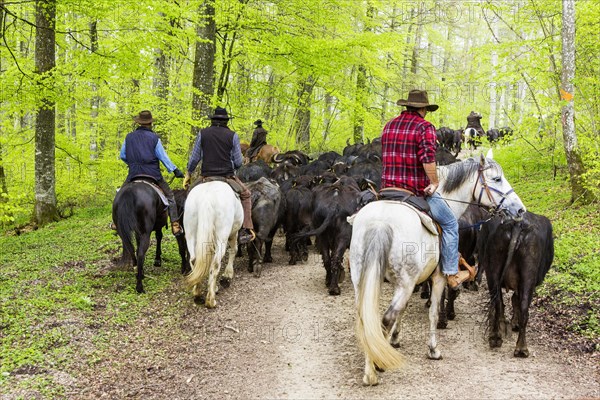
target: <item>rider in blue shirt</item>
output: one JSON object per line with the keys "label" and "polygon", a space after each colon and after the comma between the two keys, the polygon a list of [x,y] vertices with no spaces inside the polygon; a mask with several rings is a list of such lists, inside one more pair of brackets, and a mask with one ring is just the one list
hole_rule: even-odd
{"label": "rider in blue shirt", "polygon": [[167,183],[161,174],[159,162],[163,164],[169,173],[173,172],[176,177],[180,178],[184,177],[183,173],[174,165],[167,155],[159,137],[152,130],[153,117],[150,111],[145,110],[140,112],[134,121],[139,124],[136,130],[128,134],[122,146],[120,153],[120,157],[128,166],[129,172],[125,182],[126,184],[135,178],[140,177],[152,178],[162,190],[167,198],[169,204],[168,209],[173,235],[178,236],[183,233],[178,220],[177,209],[172,191]]}

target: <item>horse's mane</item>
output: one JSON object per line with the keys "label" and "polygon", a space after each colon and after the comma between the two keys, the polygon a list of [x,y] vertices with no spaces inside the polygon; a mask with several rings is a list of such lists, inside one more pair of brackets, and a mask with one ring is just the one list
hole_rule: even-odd
{"label": "horse's mane", "polygon": [[[464,184],[472,175],[476,173],[481,162],[475,158],[470,158],[461,162],[450,164],[446,166],[444,171],[440,171],[442,176],[440,177],[443,182],[441,189],[446,193],[450,193],[456,190]],[[499,165],[494,161],[490,159],[485,159],[491,168],[499,168]]]}

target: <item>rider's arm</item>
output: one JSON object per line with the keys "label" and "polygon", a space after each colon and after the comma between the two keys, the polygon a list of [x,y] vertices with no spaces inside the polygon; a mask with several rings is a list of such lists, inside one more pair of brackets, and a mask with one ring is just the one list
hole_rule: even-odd
{"label": "rider's arm", "polygon": [[160,139],[159,139],[155,147],[155,154],[157,158],[161,161],[169,173],[173,172],[173,171],[178,168],[175,166],[167,155]]}
{"label": "rider's arm", "polygon": [[127,163],[126,154],[126,141],[124,141],[122,147],[121,146],[120,156],[121,160],[122,160],[126,163]]}
{"label": "rider's arm", "polygon": [[241,167],[243,161],[240,144],[240,140],[238,135],[234,133],[233,138],[233,146],[231,152],[231,159],[234,169]]}
{"label": "rider's arm", "polygon": [[187,171],[190,175],[194,171],[198,164],[201,160],[203,156],[201,144],[201,132],[199,132],[196,139],[190,158],[187,167]]}
{"label": "rider's arm", "polygon": [[430,124],[425,127],[419,146],[418,155],[426,174],[431,184],[425,189],[426,195],[431,195],[436,191],[439,184],[439,181],[437,173],[435,157],[436,147],[436,140],[435,129],[433,125]]}

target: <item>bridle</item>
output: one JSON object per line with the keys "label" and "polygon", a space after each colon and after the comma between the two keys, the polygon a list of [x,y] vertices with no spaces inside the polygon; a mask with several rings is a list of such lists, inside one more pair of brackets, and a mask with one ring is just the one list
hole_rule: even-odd
{"label": "bridle", "polygon": [[[488,185],[482,173],[487,169],[492,167],[488,165],[486,168],[484,165],[480,164],[478,168],[478,176],[477,180],[481,184],[481,188],[479,194],[477,198],[477,206],[484,206],[480,203],[485,191],[491,203],[495,206],[492,211],[492,214],[496,213],[500,210],[503,203],[507,198],[510,194],[514,192],[513,188],[506,192],[505,193],[493,187]],[[494,198],[491,193],[492,191],[498,194],[502,197],[501,201],[497,204]],[[475,194],[477,186],[477,181],[473,187],[472,197],[476,199]]]}

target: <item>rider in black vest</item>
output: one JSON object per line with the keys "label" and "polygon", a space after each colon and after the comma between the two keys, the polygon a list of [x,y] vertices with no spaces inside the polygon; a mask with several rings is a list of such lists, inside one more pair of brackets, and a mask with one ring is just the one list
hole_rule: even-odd
{"label": "rider in black vest", "polygon": [[153,119],[150,111],[145,110],[140,112],[133,120],[139,125],[137,129],[127,135],[124,143],[121,149],[120,158],[128,165],[129,171],[125,183],[129,182],[135,178],[140,177],[148,177],[155,181],[162,190],[167,198],[169,203],[168,210],[173,234],[178,237],[182,232],[178,219],[177,209],[174,198],[173,193],[168,184],[163,178],[160,169],[159,160],[169,172],[173,172],[176,177],[180,178],[184,177],[183,173],[173,164],[167,155],[159,138],[152,130]]}
{"label": "rider in black vest", "polygon": [[200,131],[197,137],[188,163],[187,170],[183,184],[185,189],[189,186],[190,176],[196,168],[198,164],[202,159],[201,172],[202,180],[209,180],[214,177],[224,178],[239,195],[242,204],[244,215],[243,223],[238,235],[238,243],[243,244],[252,241],[255,237],[251,215],[251,193],[235,174],[234,170],[242,166],[242,157],[239,136],[227,126],[229,118],[226,108],[216,107],[214,115],[210,116],[211,126]]}

